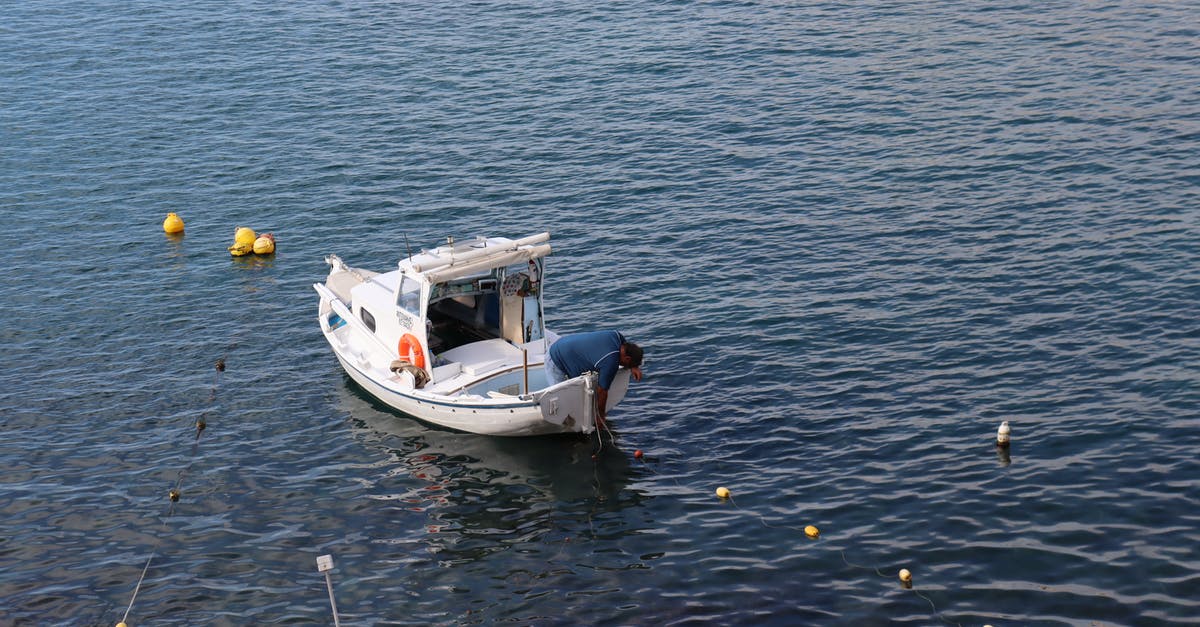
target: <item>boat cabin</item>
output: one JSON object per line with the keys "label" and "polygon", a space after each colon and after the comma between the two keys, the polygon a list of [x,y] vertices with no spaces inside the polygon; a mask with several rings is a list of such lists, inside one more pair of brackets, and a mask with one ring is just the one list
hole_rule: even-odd
{"label": "boat cabin", "polygon": [[[464,242],[450,242],[433,250],[424,250],[400,262],[398,270],[359,278],[342,300],[351,304],[352,314],[386,346],[394,347],[401,359],[429,372],[434,382],[448,377],[436,370],[453,359],[455,349],[488,340],[500,340],[519,350],[529,347],[540,362],[545,349],[541,341],[545,336],[541,283],[545,257],[550,251],[547,233],[516,240],[505,238],[478,238]],[[535,352],[530,345],[534,343],[539,346]]]}

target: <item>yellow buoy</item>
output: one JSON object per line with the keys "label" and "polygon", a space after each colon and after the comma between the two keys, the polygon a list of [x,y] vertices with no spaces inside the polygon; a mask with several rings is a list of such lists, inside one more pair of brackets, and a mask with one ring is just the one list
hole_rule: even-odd
{"label": "yellow buoy", "polygon": [[255,233],[252,229],[245,227],[238,227],[235,231],[235,244],[243,244],[247,246],[252,246],[257,237]]}
{"label": "yellow buoy", "polygon": [[911,572],[907,569],[900,569],[898,576],[904,588],[911,588],[912,584],[912,576]]}
{"label": "yellow buoy", "polygon": [[252,252],[253,248],[252,244],[244,244],[236,243],[228,247],[229,252],[234,256],[243,256]]}
{"label": "yellow buoy", "polygon": [[163,223],[163,228],[166,233],[171,234],[180,233],[184,231],[184,221],[175,213],[168,213]]}
{"label": "yellow buoy", "polygon": [[819,537],[820,533],[817,527],[811,525],[807,525],[804,530],[806,535],[810,538],[815,539]]}
{"label": "yellow buoy", "polygon": [[253,244],[253,252],[262,255],[271,254],[275,252],[275,242],[273,234],[267,233],[257,238]]}
{"label": "yellow buoy", "polygon": [[720,498],[725,499],[730,497],[731,493],[729,489],[725,487],[718,487],[715,492],[716,496]]}

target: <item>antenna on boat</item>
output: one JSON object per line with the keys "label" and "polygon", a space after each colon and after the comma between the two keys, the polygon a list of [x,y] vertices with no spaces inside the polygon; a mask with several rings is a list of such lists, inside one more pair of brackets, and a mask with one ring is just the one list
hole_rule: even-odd
{"label": "antenna on boat", "polygon": [[408,258],[410,262],[412,257],[411,250],[407,236],[406,232],[405,231],[404,235],[406,246],[406,250],[408,254]]}

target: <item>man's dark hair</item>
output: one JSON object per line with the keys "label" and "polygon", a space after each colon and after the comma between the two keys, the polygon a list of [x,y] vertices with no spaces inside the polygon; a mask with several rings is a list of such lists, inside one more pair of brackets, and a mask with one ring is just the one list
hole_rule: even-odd
{"label": "man's dark hair", "polygon": [[631,367],[640,367],[643,361],[644,354],[642,348],[636,344],[631,342],[625,342],[624,346],[625,354],[631,359]]}

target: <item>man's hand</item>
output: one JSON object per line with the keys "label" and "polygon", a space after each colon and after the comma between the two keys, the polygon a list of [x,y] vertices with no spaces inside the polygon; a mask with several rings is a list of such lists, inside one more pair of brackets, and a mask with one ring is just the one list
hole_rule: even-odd
{"label": "man's hand", "polygon": [[640,381],[643,375],[640,367],[632,367],[630,369],[632,377],[636,381]]}

